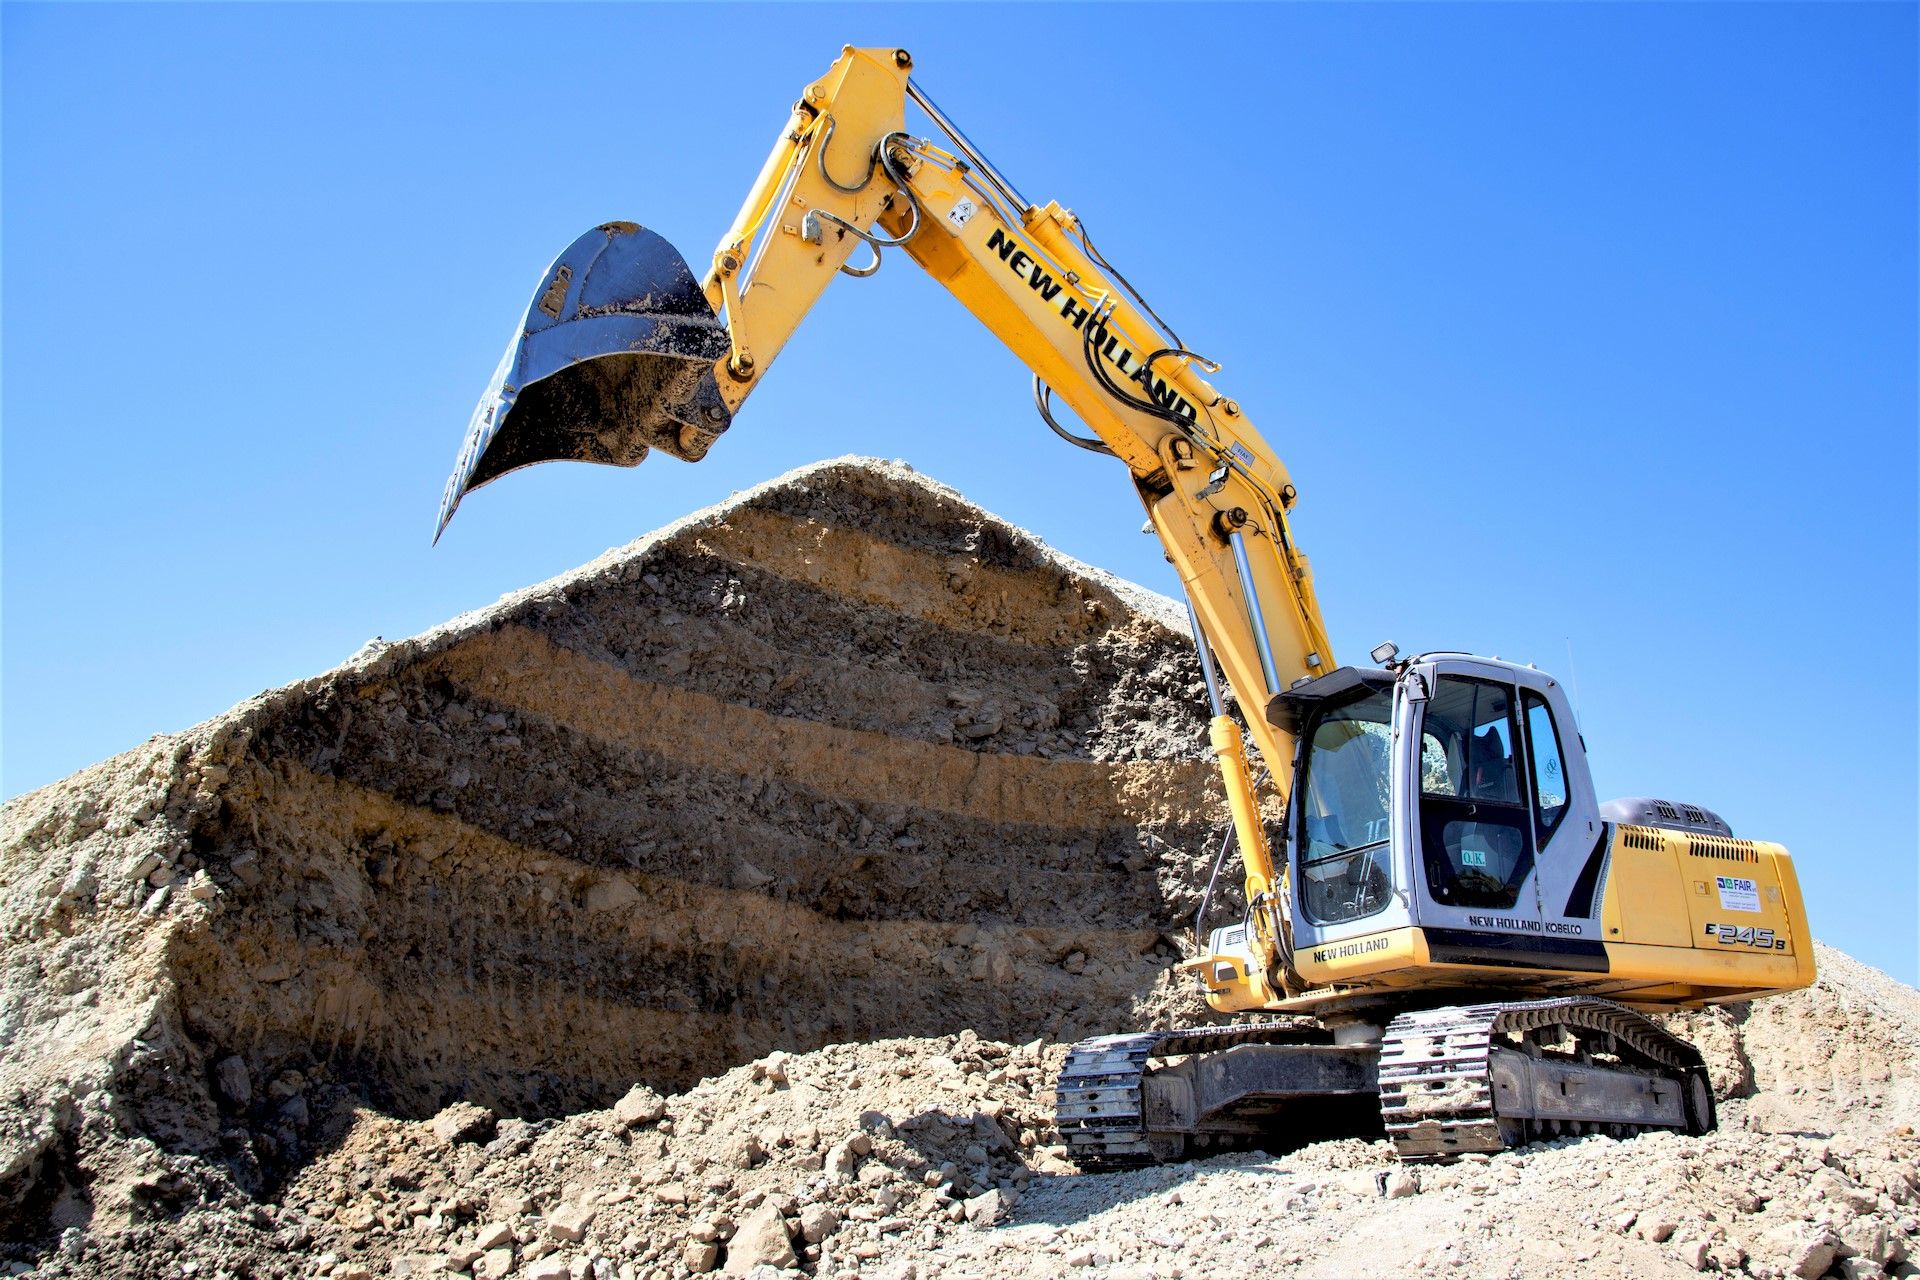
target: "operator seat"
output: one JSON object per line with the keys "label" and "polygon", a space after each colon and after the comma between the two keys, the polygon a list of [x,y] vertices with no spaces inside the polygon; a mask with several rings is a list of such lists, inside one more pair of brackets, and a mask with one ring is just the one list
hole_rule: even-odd
{"label": "operator seat", "polygon": [[1473,736],[1471,750],[1472,770],[1468,795],[1476,799],[1513,802],[1517,799],[1513,783],[1513,764],[1498,733],[1491,726]]}

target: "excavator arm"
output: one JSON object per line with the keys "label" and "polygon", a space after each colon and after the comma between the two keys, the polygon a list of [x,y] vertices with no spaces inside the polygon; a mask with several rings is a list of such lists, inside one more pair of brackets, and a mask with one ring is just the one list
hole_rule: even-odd
{"label": "excavator arm", "polygon": [[[912,80],[905,50],[846,48],[826,75],[807,86],[700,280],[665,242],[632,223],[610,223],[580,238],[550,269],[478,410],[441,509],[441,531],[465,492],[523,464],[564,458],[634,465],[654,446],[696,462],[724,430],[835,276],[869,276],[896,247],[919,264],[1033,371],[1036,408],[1056,433],[1125,467],[1187,593],[1214,707],[1213,736],[1269,974],[1248,974],[1234,1006],[1265,1004],[1289,986],[1283,883],[1269,850],[1239,729],[1222,707],[1209,651],[1244,710],[1248,728],[1282,799],[1294,744],[1266,713],[1274,696],[1335,666],[1306,559],[1293,540],[1287,514],[1297,495],[1285,468],[1240,405],[1205,380],[1219,367],[1189,349],[1097,251],[1082,222],[1060,205],[1027,202]],[[946,148],[904,130],[909,100],[945,135]],[[1094,433],[1071,435],[1052,415],[1055,395]]]}

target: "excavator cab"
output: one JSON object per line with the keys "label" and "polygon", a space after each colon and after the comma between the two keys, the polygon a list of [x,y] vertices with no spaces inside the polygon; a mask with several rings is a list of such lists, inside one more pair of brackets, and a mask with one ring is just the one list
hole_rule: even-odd
{"label": "excavator cab", "polygon": [[520,467],[551,460],[575,460],[622,466],[635,466],[655,447],[688,461],[698,461],[732,420],[713,375],[714,363],[729,351],[728,335],[682,256],[660,237],[632,222],[610,222],[581,235],[548,267],[489,384],[476,407],[441,504],[434,534],[436,542],[466,493]]}
{"label": "excavator cab", "polygon": [[[1802,907],[1787,851],[1765,842],[1741,840],[1706,810],[1660,801],[1599,804],[1566,690],[1546,672],[1500,660],[1448,654],[1418,658],[1379,669],[1339,668],[1276,697],[1270,717],[1299,743],[1279,860],[1288,868],[1278,934],[1289,995],[1279,1006],[1308,1009],[1363,993],[1534,984],[1665,1004],[1734,999],[1805,985],[1812,975]],[[1261,961],[1251,928],[1215,929],[1209,953],[1222,964],[1197,963],[1216,1009],[1256,1008]]]}
{"label": "excavator cab", "polygon": [[1301,686],[1281,699],[1301,739],[1288,844],[1295,871],[1293,908],[1297,943],[1334,945],[1390,927],[1421,926],[1431,953],[1437,940],[1505,969],[1522,962],[1544,968],[1586,968],[1605,957],[1595,911],[1598,864],[1605,852],[1601,821],[1572,712],[1558,681],[1536,670],[1494,660],[1450,656],[1377,672],[1347,668]]}

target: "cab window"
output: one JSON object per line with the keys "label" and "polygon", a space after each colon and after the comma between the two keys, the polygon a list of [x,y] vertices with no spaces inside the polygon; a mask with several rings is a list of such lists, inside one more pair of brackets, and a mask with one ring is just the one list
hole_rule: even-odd
{"label": "cab window", "polygon": [[1392,689],[1376,689],[1318,713],[1306,731],[1304,771],[1296,807],[1299,825],[1296,837],[1302,905],[1313,923],[1332,924],[1364,917],[1383,909],[1390,899],[1390,756]]}
{"label": "cab window", "polygon": [[1537,836],[1542,845],[1556,828],[1567,810],[1568,788],[1556,726],[1549,706],[1541,695],[1528,691],[1523,695],[1526,712],[1527,744],[1532,776]]}

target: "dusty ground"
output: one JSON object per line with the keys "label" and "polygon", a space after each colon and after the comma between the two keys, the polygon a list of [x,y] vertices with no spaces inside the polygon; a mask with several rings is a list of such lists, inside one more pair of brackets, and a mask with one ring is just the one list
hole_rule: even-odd
{"label": "dusty ground", "polygon": [[1920,995],[1827,949],[1816,990],[1684,1020],[1712,1058],[1724,1127],[1706,1138],[1590,1139],[1411,1176],[1359,1138],[1126,1175],[1078,1176],[1048,1124],[1057,1045],[1085,1033],[1197,1017],[1193,997],[1168,979],[1220,822],[1192,659],[1169,603],[1071,562],[902,467],[843,461],[786,476],[534,589],[130,752],[6,806],[0,878],[0,1255],[46,1276],[670,1277],[766,1265],[819,1276],[1374,1274],[1875,1274],[1902,1269],[1917,1230]]}

